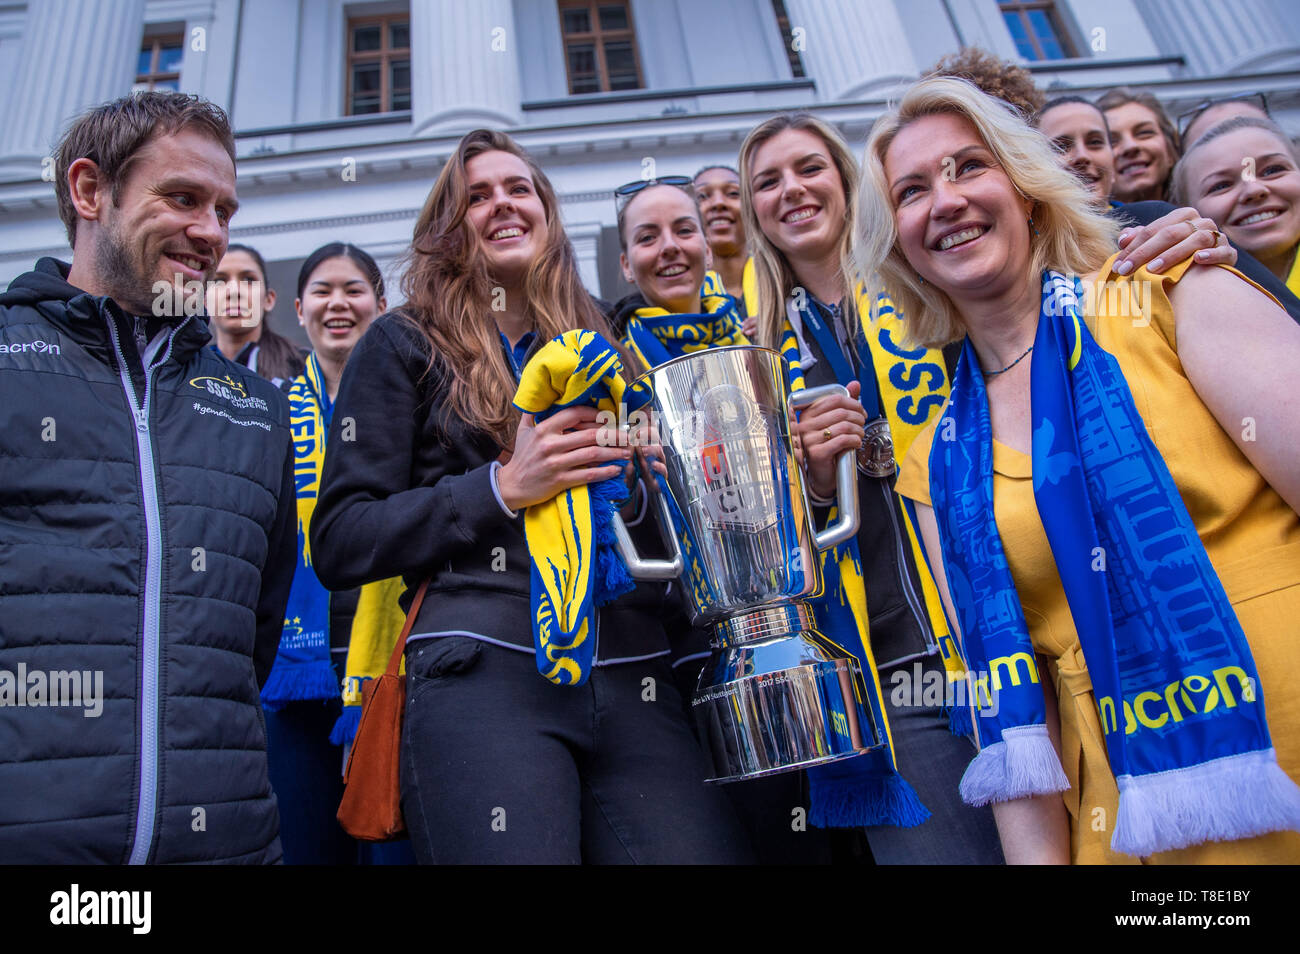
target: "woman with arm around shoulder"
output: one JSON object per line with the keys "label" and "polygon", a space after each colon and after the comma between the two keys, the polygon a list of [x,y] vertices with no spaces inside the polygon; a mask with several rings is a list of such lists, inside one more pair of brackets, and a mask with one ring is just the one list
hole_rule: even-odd
{"label": "woman with arm around shoulder", "polygon": [[[347,366],[340,390],[312,539],[322,581],[342,588],[400,573],[408,585],[404,606],[423,579],[430,581],[406,650],[408,695],[401,754],[402,807],[417,857],[422,863],[736,861],[747,857],[721,794],[704,787],[705,761],[684,720],[666,661],[667,647],[659,618],[663,588],[645,586],[593,612],[594,665],[581,685],[556,686],[537,673],[530,601],[530,564],[521,511],[570,488],[621,474],[630,454],[623,442],[599,440],[596,410],[569,407],[538,423],[511,407],[518,377],[531,343],[579,328],[614,337],[581,284],[553,189],[538,165],[503,133],[478,129],[464,137],[438,177],[415,228],[404,286],[408,304],[376,321]],[[642,701],[648,684],[657,686],[656,702]]]}
{"label": "woman with arm around shoulder", "polygon": [[962,780],[963,799],[994,805],[1008,860],[1032,862],[1169,863],[1296,861],[1300,856],[1300,705],[1285,688],[1295,655],[1288,638],[1300,607],[1300,420],[1294,398],[1279,384],[1300,357],[1300,330],[1272,300],[1227,268],[1187,266],[1123,277],[1112,272],[1114,225],[1090,208],[1082,185],[1059,167],[1047,141],[967,84],[948,78],[918,82],[874,129],[866,150],[858,255],[863,267],[879,273],[908,315],[910,341],[933,346],[965,339],[945,412],[913,445],[899,477],[899,492],[916,502],[923,538],[977,688],[981,750]]}

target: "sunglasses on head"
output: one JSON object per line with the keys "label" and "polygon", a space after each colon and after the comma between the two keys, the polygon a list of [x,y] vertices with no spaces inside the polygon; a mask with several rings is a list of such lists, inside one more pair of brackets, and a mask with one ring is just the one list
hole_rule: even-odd
{"label": "sunglasses on head", "polygon": [[1214,106],[1231,103],[1242,102],[1258,105],[1265,115],[1271,117],[1268,107],[1266,94],[1259,92],[1217,99],[1206,99],[1178,115],[1178,128],[1179,136],[1185,147],[1190,144],[1185,143],[1186,132],[1194,122],[1206,111]]}
{"label": "sunglasses on head", "polygon": [[614,190],[616,213],[620,213],[633,196],[647,188],[656,185],[670,185],[681,189],[694,199],[693,181],[690,177],[678,175],[655,177],[647,179],[638,179],[620,186]]}

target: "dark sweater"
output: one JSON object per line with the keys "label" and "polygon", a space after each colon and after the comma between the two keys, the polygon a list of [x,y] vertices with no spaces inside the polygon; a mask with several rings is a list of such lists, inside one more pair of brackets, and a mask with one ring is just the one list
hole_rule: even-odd
{"label": "dark sweater", "polygon": [[[1254,257],[1232,243],[1239,255],[1235,268],[1248,278],[1273,295],[1296,321],[1300,323],[1300,298],[1293,294],[1282,281]],[[1177,207],[1169,203],[1155,200],[1121,204],[1111,209],[1111,216],[1125,226],[1144,226],[1169,213],[1175,211]]]}
{"label": "dark sweater", "polygon": [[[530,600],[530,566],[522,515],[510,518],[491,489],[490,470],[502,451],[493,437],[448,414],[446,371],[440,363],[430,370],[427,340],[402,313],[390,313],[377,319],[358,344],[345,368],[335,405],[318,502],[311,525],[311,544],[317,575],[329,589],[341,589],[401,574],[408,588],[401,601],[407,608],[414,589],[426,575],[432,580],[411,635],[462,633],[531,652],[533,648]],[[596,658],[598,663],[667,652],[661,620],[666,586],[645,584],[599,611]]]}

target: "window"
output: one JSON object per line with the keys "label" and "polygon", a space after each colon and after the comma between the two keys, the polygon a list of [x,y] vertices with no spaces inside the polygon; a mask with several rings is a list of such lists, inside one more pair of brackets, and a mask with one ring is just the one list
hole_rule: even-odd
{"label": "window", "polygon": [[347,33],[348,43],[346,115],[358,115],[407,110],[411,108],[410,22],[408,13],[398,15],[362,17],[349,19]]}
{"label": "window", "polygon": [[179,90],[180,71],[184,52],[184,38],[181,34],[145,38],[139,53],[134,90]]}
{"label": "window", "polygon": [[597,0],[560,0],[559,10],[569,88],[571,94],[638,89],[642,88],[634,31],[628,2],[601,2]]}
{"label": "window", "polygon": [[772,5],[793,78],[805,78],[806,74],[799,52],[794,48],[794,40],[784,0],[772,0]]}
{"label": "window", "polygon": [[1060,23],[1053,0],[999,0],[999,5],[1005,22],[1021,56],[1028,60],[1050,60],[1067,58],[1077,55]]}

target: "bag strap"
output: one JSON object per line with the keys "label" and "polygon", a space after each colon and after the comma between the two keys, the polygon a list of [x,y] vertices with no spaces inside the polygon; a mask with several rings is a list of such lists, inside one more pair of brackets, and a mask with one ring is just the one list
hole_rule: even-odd
{"label": "bag strap", "polygon": [[389,661],[386,671],[388,675],[397,676],[406,643],[414,622],[418,614],[429,583],[428,577],[421,584],[416,593],[407,616],[402,630]]}

